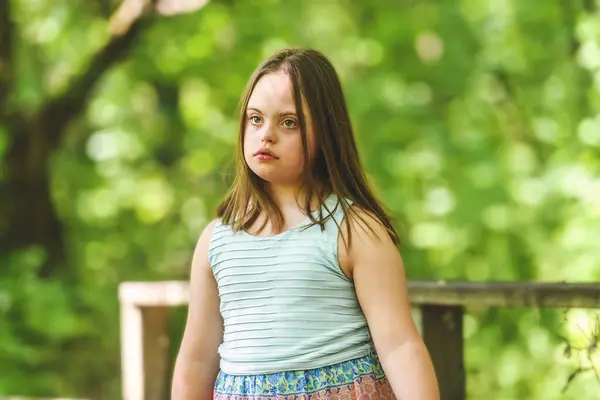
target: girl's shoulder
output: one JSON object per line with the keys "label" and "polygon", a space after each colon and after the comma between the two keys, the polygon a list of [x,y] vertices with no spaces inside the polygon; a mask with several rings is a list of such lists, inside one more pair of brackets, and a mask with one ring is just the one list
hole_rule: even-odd
{"label": "girl's shoulder", "polygon": [[362,207],[355,203],[349,206],[347,211],[343,217],[343,221],[340,227],[345,237],[340,237],[340,244],[343,239],[350,253],[361,251],[369,251],[373,248],[383,244],[393,243],[389,230],[378,216],[373,212]]}
{"label": "girl's shoulder", "polygon": [[341,234],[338,240],[338,255],[340,266],[345,274],[353,280],[355,268],[359,265],[372,263],[375,259],[392,257],[398,252],[396,247],[392,240],[386,227],[375,214],[355,204],[351,206],[350,215],[344,218],[344,223],[341,227]]}
{"label": "girl's shoulder", "polygon": [[202,232],[200,236],[200,238],[206,238],[210,239],[214,232],[221,222],[220,218],[215,218],[210,221],[205,227]]}

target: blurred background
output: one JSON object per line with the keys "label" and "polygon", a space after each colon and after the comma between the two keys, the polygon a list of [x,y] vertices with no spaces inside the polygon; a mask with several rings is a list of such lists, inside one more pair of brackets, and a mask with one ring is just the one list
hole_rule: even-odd
{"label": "blurred background", "polygon": [[[379,194],[396,217],[409,279],[429,280],[594,282],[600,278],[600,0],[396,0],[213,0],[0,0],[0,271],[0,395],[52,396],[120,399],[119,307],[116,288],[121,281],[187,280],[193,246],[228,186],[238,126],[237,106],[245,84],[258,62],[283,46],[311,46],[328,55],[341,76],[364,164]],[[581,310],[483,309],[467,309],[464,332],[468,396],[473,399],[594,399],[600,391],[600,383],[592,370],[576,375],[564,393],[563,388],[579,364],[578,357],[565,355],[565,341],[588,347],[595,328],[593,312]],[[177,352],[186,310],[173,312],[171,354]]]}

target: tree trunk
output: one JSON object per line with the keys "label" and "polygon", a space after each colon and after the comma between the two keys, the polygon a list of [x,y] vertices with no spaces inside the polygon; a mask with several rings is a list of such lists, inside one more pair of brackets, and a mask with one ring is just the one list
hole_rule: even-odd
{"label": "tree trunk", "polygon": [[50,189],[50,176],[49,159],[56,147],[47,141],[47,136],[33,130],[22,127],[18,127],[10,133],[12,138],[4,158],[4,178],[0,184],[0,206],[1,234],[0,251],[4,254],[9,254],[14,251],[37,247],[43,250],[45,258],[38,273],[39,277],[48,277],[54,274],[59,265],[63,266],[65,261],[64,242],[64,230],[55,210]]}
{"label": "tree trunk", "polygon": [[[4,120],[8,132],[9,144],[4,159],[3,173],[0,178],[0,252],[4,254],[36,247],[42,249],[45,257],[37,276],[46,278],[60,274],[61,279],[69,280],[75,277],[67,263],[64,239],[65,235],[63,223],[58,216],[53,201],[51,190],[51,157],[59,146],[67,126],[83,112],[97,82],[108,69],[126,57],[139,38],[140,34],[152,20],[151,16],[144,16],[134,21],[126,32],[114,36],[90,59],[87,67],[78,75],[73,78],[70,85],[61,95],[49,99],[33,117],[25,117],[11,113],[6,91],[0,97],[0,115],[8,116]],[[10,59],[7,49],[11,47],[5,41],[3,47],[5,70],[10,70]],[[5,39],[10,36],[7,32],[0,37]],[[7,90],[8,80],[2,88]]]}
{"label": "tree trunk", "polygon": [[[73,271],[69,270],[64,243],[65,229],[54,207],[51,190],[51,160],[63,137],[67,126],[83,112],[97,83],[108,69],[128,56],[139,39],[142,32],[149,27],[154,19],[156,0],[146,2],[143,9],[132,14],[126,3],[122,3],[111,19],[111,34],[105,45],[89,59],[82,71],[74,76],[63,93],[48,99],[32,117],[25,117],[11,101],[12,82],[16,73],[13,54],[13,39],[14,25],[11,17],[10,0],[0,0],[0,121],[8,136],[9,145],[4,157],[3,167],[0,172],[0,254],[9,254],[16,251],[37,247],[44,251],[45,258],[38,273],[40,277],[56,276],[59,270],[62,280],[75,278]],[[202,7],[207,2],[198,0],[193,9],[180,11],[181,13],[193,11]]]}

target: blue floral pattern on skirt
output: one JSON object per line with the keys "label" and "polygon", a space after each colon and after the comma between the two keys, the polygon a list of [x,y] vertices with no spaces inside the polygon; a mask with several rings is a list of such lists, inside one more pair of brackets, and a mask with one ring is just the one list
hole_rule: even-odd
{"label": "blue floral pattern on skirt", "polygon": [[[233,375],[227,374],[222,371],[218,375],[215,387],[215,395],[238,396],[247,396],[274,397],[314,393],[333,388],[341,388],[356,384],[362,377],[371,377],[374,382],[384,380],[385,375],[378,359],[375,355],[370,354],[360,358],[321,368],[268,374],[246,375]],[[385,379],[385,384],[389,384]]]}

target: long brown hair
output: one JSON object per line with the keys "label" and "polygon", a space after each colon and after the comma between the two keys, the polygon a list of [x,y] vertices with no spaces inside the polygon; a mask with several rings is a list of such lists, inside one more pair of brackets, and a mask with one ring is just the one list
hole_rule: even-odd
{"label": "long brown hair", "polygon": [[[302,186],[307,195],[303,208],[313,224],[319,224],[323,230],[330,211],[324,202],[329,194],[335,194],[346,217],[365,222],[347,200],[350,200],[383,225],[394,243],[399,244],[399,237],[388,216],[370,188],[361,164],[345,99],[339,78],[331,62],[321,53],[313,49],[289,48],[278,51],[258,66],[248,83],[241,100],[240,132],[237,147],[235,179],[227,195],[217,209],[217,215],[235,231],[248,230],[264,212],[266,218],[259,231],[265,227],[267,219],[279,231],[283,225],[283,216],[266,190],[264,181],[251,171],[244,158],[243,147],[246,123],[246,109],[253,90],[259,79],[269,73],[283,71],[289,76],[292,83],[294,100],[301,134],[304,159]],[[318,150],[313,160],[309,159],[305,112],[310,113],[317,140]],[[311,211],[311,199],[318,198],[318,214],[316,218]],[[351,240],[350,224],[348,223],[348,246]],[[303,100],[309,109],[304,110]],[[328,211],[324,217],[322,209]]]}

